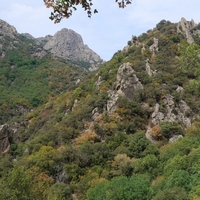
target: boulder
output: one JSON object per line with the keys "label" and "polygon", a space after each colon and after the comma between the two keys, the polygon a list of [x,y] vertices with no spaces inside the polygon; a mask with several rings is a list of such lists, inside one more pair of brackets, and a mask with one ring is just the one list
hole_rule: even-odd
{"label": "boulder", "polygon": [[175,135],[169,139],[169,143],[172,143],[180,139],[180,138],[184,138],[183,137],[182,135]]}

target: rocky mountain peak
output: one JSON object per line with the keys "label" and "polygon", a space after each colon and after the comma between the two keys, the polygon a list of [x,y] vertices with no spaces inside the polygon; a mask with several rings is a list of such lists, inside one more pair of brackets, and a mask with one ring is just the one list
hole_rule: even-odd
{"label": "rocky mountain peak", "polygon": [[[78,61],[82,61],[90,63],[91,67],[90,70],[94,70],[101,62],[102,64],[102,59],[93,51],[86,45],[83,43],[83,39],[82,38],[79,34],[72,30],[71,29],[63,28],[63,29],[57,32],[54,36],[50,37],[45,37],[46,41],[44,45],[44,49],[48,50],[56,56],[61,57],[68,60]],[[40,41],[45,41],[44,39],[40,38]]]}
{"label": "rocky mountain peak", "polygon": [[2,36],[6,36],[6,35],[12,38],[14,38],[17,33],[17,31],[14,26],[9,25],[8,23],[0,19],[0,37]]}
{"label": "rocky mountain peak", "polygon": [[[63,58],[67,60],[73,61],[79,65],[80,65],[86,68],[91,71],[96,70],[98,67],[103,61],[98,54],[97,54],[93,51],[86,45],[85,45],[81,36],[81,35],[70,29],[64,28],[60,31],[56,32],[54,36],[48,35],[44,37],[36,38],[34,38],[31,34],[27,33],[25,33],[19,34],[14,26],[9,25],[8,23],[0,19],[0,39],[6,40],[5,36],[8,36],[15,40],[11,41],[9,41],[9,45],[6,46],[6,49],[13,49],[15,45],[13,45],[13,41],[16,44],[16,43],[23,42],[18,36],[22,35],[30,40],[34,40],[37,45],[40,45],[40,53],[42,51],[42,53],[43,54],[35,52],[31,55],[42,57],[47,54],[43,52],[45,52],[50,51],[54,56]],[[4,53],[1,53],[0,57],[4,57],[6,52],[2,52]],[[2,49],[2,45],[0,43],[0,50]]]}

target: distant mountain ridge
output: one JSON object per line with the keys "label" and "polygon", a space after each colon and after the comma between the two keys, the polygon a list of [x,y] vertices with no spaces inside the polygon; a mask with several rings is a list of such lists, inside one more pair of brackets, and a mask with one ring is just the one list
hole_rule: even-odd
{"label": "distant mountain ridge", "polygon": [[63,58],[66,60],[68,60],[79,63],[83,63],[83,65],[86,65],[89,70],[92,71],[96,70],[101,63],[102,65],[103,59],[101,59],[99,55],[92,50],[86,45],[85,45],[81,36],[81,35],[70,29],[64,28],[60,31],[56,32],[54,36],[48,35],[44,37],[36,38],[34,38],[31,34],[27,33],[25,33],[19,34],[14,26],[9,25],[8,23],[2,20],[0,20],[0,32],[1,36],[8,36],[12,38],[14,38],[17,34],[25,36],[27,38],[35,41],[37,45],[40,45],[43,49],[44,50],[51,52],[54,56]]}
{"label": "distant mountain ridge", "polygon": [[[81,35],[70,29],[64,28],[63,29],[57,32],[56,32],[54,36],[49,36],[45,37],[46,41],[46,43],[44,43],[44,49],[48,50],[56,56],[75,61],[84,61],[90,63],[91,67],[90,70],[95,70],[97,66],[102,63],[102,60],[99,55],[98,55],[93,51],[86,45],[83,42]],[[36,40],[39,41],[43,40],[44,41],[42,37]]]}

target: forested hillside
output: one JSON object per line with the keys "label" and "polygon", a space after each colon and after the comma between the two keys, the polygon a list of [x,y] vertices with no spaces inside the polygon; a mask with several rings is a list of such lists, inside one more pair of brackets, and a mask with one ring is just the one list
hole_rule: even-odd
{"label": "forested hillside", "polygon": [[[15,199],[30,200],[119,200],[195,200],[200,199],[200,123],[199,119],[200,99],[200,36],[200,24],[189,22],[182,18],[179,23],[174,23],[164,20],[158,23],[156,27],[137,37],[133,36],[123,50],[116,52],[111,60],[101,65],[98,70],[89,73],[73,64],[67,63],[61,59],[53,59],[47,50],[45,57],[27,57],[28,47],[24,45],[17,49],[8,52],[0,61],[1,96],[0,100],[1,114],[0,139],[1,143],[0,168],[0,195],[2,200]],[[21,41],[28,40],[24,36]]]}

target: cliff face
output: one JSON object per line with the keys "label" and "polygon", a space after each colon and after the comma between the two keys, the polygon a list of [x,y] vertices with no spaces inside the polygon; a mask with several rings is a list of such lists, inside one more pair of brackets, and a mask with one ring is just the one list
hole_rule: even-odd
{"label": "cliff face", "polygon": [[184,18],[181,18],[181,20],[178,24],[177,27],[177,31],[178,33],[182,33],[186,38],[188,43],[193,43],[194,41],[193,37],[192,36],[192,30],[198,25],[196,24],[195,24],[194,20],[188,21]]}
{"label": "cliff face", "polygon": [[59,31],[53,36],[47,36],[44,38],[38,38],[37,40],[40,44],[44,45],[44,49],[50,51],[53,55],[64,58],[65,59],[75,61],[82,61],[86,62],[90,64],[90,66],[89,70],[93,70],[97,69],[98,65],[102,63],[102,60],[99,55],[98,55],[93,51],[86,45],[83,43],[83,39],[82,38],[79,34],[72,30],[64,28],[60,31]]}
{"label": "cliff face", "polygon": [[11,36],[9,37],[14,38],[17,33],[17,30],[15,29],[16,28],[10,25],[6,22],[0,19],[0,38],[2,38],[4,36]]}

